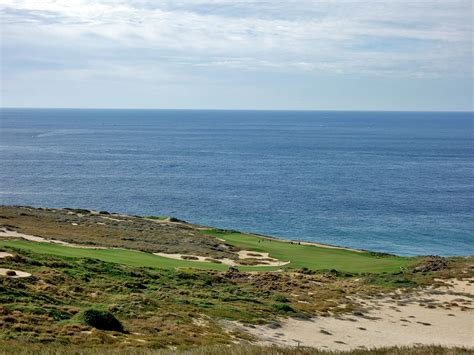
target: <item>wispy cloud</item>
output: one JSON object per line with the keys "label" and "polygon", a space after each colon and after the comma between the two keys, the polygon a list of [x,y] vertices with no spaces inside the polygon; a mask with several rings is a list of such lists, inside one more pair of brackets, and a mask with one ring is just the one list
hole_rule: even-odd
{"label": "wispy cloud", "polygon": [[463,0],[439,1],[435,0],[347,1],[282,1],[178,0],[174,1],[132,0],[48,0],[2,0],[0,4],[2,15],[2,60],[4,69],[4,80],[15,80],[21,75],[50,75],[54,71],[86,79],[87,76],[128,77],[136,79],[177,80],[213,79],[199,74],[199,68],[262,72],[321,74],[356,74],[389,77],[464,77],[472,75],[472,2]]}

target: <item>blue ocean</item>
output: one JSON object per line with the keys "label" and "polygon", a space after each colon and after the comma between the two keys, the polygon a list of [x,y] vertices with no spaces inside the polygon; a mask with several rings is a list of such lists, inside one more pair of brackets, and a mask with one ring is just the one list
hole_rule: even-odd
{"label": "blue ocean", "polygon": [[55,207],[73,207],[105,210],[144,215],[169,215],[200,224],[297,239],[406,255],[430,254],[449,255],[474,255],[474,173],[473,113],[383,112],[142,110],[10,109],[2,109],[0,123],[0,203]]}

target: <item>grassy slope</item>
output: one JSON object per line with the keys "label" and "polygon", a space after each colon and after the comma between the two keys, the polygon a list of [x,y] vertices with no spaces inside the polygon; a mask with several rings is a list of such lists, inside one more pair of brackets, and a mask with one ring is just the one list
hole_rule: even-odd
{"label": "grassy slope", "polygon": [[[313,246],[292,244],[238,233],[227,233],[212,231],[204,231],[203,233],[216,236],[223,239],[228,243],[244,249],[262,252],[268,252],[273,257],[285,261],[289,260],[291,263],[282,268],[306,268],[314,270],[321,269],[334,269],[349,272],[393,272],[414,262],[414,259],[393,256],[385,257],[377,257],[365,252],[361,253],[347,250],[325,248]],[[229,267],[222,264],[197,262],[185,260],[178,260],[161,257],[142,252],[122,249],[86,249],[67,247],[54,244],[30,242],[22,240],[0,241],[0,246],[9,246],[45,254],[72,257],[84,257],[95,258],[103,261],[119,263],[129,265],[170,269],[178,267],[189,267],[202,269],[225,270]],[[238,268],[244,271],[260,270],[265,271],[275,270],[280,267],[262,267],[242,266]]]}
{"label": "grassy slope", "polygon": [[[0,241],[0,247],[3,246],[18,248],[38,253],[58,256],[86,258],[98,259],[104,261],[139,267],[148,267],[168,269],[172,269],[177,267],[194,268],[223,271],[227,270],[228,266],[221,264],[172,259],[158,256],[148,253],[137,251],[121,249],[85,249],[70,247],[47,243],[40,243],[21,240],[8,240]],[[278,267],[252,267],[239,267],[243,270],[274,270]]]}
{"label": "grassy slope", "polygon": [[359,252],[347,250],[326,248],[309,245],[303,245],[291,244],[287,242],[258,237],[239,233],[228,233],[216,231],[203,231],[203,233],[215,236],[223,239],[230,244],[245,249],[261,252],[268,252],[271,257],[290,262],[287,267],[296,268],[301,268],[305,267],[312,270],[325,269],[335,269],[339,271],[354,272],[392,272],[399,271],[401,267],[406,267],[415,262],[416,258],[411,258],[392,256],[377,257],[367,252]]}

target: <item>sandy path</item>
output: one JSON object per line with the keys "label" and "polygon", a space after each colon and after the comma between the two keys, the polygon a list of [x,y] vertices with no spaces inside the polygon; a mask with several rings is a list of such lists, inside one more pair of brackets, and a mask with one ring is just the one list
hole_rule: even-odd
{"label": "sandy path", "polygon": [[[119,219],[110,217],[102,216],[100,217],[103,219],[105,219],[117,222],[130,222],[130,220],[124,219]],[[126,217],[128,217],[127,215]]]}
{"label": "sandy path", "polygon": [[[284,320],[280,328],[272,329],[266,326],[258,326],[254,328],[243,328],[256,337],[262,344],[276,344],[284,346],[294,346],[299,343],[304,346],[335,350],[348,350],[358,348],[365,348],[420,344],[436,344],[446,346],[458,346],[474,348],[474,310],[473,306],[474,294],[466,290],[472,291],[473,284],[466,281],[457,281],[449,282],[450,286],[436,289],[429,289],[410,295],[402,295],[400,300],[396,300],[389,297],[377,300],[364,300],[367,309],[371,309],[367,315],[363,317],[350,315],[338,318],[330,317],[319,317],[308,321],[293,319]],[[428,308],[428,304],[439,304],[456,301],[461,307],[453,307],[446,309],[440,307]]]}
{"label": "sandy path", "polygon": [[58,240],[51,239],[47,239],[42,237],[30,235],[4,229],[0,229],[0,238],[4,237],[5,238],[17,238],[24,239],[29,241],[47,243],[52,243],[59,244],[65,246],[77,248],[94,249],[106,249],[108,248],[97,246],[90,246],[70,243]]}

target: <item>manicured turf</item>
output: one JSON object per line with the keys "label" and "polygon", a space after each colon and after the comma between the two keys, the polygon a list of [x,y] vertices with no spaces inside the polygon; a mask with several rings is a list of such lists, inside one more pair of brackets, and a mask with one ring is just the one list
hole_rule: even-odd
{"label": "manicured turf", "polygon": [[405,267],[415,262],[416,258],[409,258],[394,256],[376,256],[368,252],[361,252],[339,249],[327,248],[309,245],[299,245],[273,239],[261,238],[251,235],[239,233],[229,233],[211,230],[201,232],[202,233],[215,236],[224,240],[228,243],[243,249],[251,250],[259,252],[268,252],[270,256],[285,261],[291,261],[286,267],[297,268],[301,268],[305,267],[312,270],[325,269],[335,269],[339,271],[354,272],[372,272],[376,273],[385,272],[395,272],[400,270],[400,267]]}
{"label": "manicured turf", "polygon": [[[347,250],[325,248],[315,246],[292,244],[285,242],[238,233],[227,233],[210,230],[201,233],[215,236],[223,239],[228,243],[243,249],[261,252],[268,252],[271,257],[284,261],[290,261],[290,263],[282,267],[270,267],[240,266],[239,270],[248,271],[256,270],[265,271],[293,268],[301,268],[305,267],[312,270],[331,269],[353,273],[364,272],[395,272],[415,262],[415,258],[407,258],[395,256],[388,256],[378,257],[366,252],[359,252]],[[21,240],[5,240],[0,242],[0,246],[14,247],[45,254],[70,257],[88,257],[110,262],[142,267],[149,267],[169,269],[179,267],[197,268],[202,269],[227,270],[228,266],[222,264],[198,262],[186,260],[179,260],[162,257],[143,252],[121,249],[86,249],[76,248],[47,243],[40,243]]]}
{"label": "manicured turf", "polygon": [[[92,258],[98,259],[103,261],[141,267],[150,267],[168,269],[179,267],[206,269],[211,269],[224,271],[228,269],[227,265],[222,264],[172,259],[158,256],[148,253],[137,251],[121,249],[84,249],[65,246],[49,243],[41,243],[22,240],[5,240],[0,242],[0,247],[4,246],[18,248],[38,253],[67,257]],[[242,270],[275,270],[279,267],[238,267]]]}

